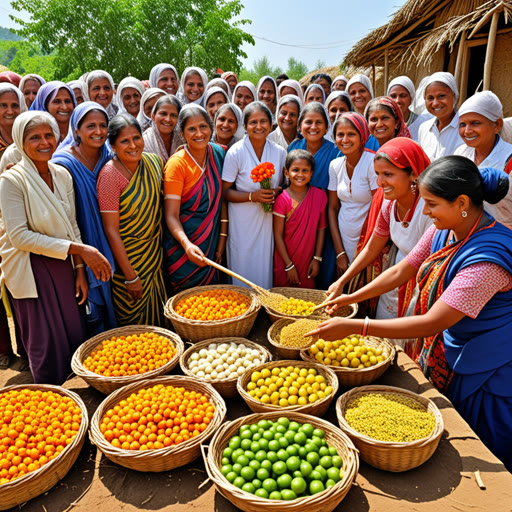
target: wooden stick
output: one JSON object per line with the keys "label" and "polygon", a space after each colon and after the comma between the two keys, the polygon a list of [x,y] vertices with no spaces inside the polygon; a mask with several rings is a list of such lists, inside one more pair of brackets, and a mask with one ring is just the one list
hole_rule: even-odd
{"label": "wooden stick", "polygon": [[486,54],[484,66],[484,83],[483,90],[490,90],[491,80],[491,75],[494,53],[497,29],[500,12],[496,10],[493,14],[489,33],[489,37],[487,46],[486,50]]}

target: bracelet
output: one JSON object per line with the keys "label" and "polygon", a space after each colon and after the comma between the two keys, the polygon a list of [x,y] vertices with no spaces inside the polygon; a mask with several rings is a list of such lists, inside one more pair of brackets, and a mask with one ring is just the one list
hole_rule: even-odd
{"label": "bracelet", "polygon": [[336,260],[343,255],[346,255],[346,251],[341,251],[340,253],[336,255]]}
{"label": "bracelet", "polygon": [[75,269],[82,268],[86,267],[85,266],[84,264],[76,264],[75,267]]}
{"label": "bracelet", "polygon": [[293,269],[294,267],[295,269],[294,263],[293,265],[293,261],[289,266],[284,269],[285,271],[286,272],[287,272]]}
{"label": "bracelet", "polygon": [[224,237],[228,237],[228,234],[223,233],[219,233],[219,235]]}
{"label": "bracelet", "polygon": [[361,333],[361,335],[363,338],[367,336],[368,335],[369,325],[370,320],[368,316],[366,316],[364,322],[363,327]]}
{"label": "bracelet", "polygon": [[249,192],[249,202],[252,202],[252,192]]}
{"label": "bracelet", "polygon": [[315,255],[314,257],[313,255],[313,259],[317,261],[322,262],[323,260],[323,258]]}
{"label": "bracelet", "polygon": [[230,221],[227,219],[221,219],[220,222],[223,223],[227,223]]}
{"label": "bracelet", "polygon": [[132,280],[125,280],[124,283],[126,285],[132,284],[136,282],[138,279],[139,281],[139,277],[138,275]]}

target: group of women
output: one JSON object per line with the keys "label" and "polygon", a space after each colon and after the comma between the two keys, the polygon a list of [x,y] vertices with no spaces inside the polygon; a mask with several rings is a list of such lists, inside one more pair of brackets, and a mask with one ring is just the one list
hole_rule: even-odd
{"label": "group of women", "polygon": [[[416,98],[414,84],[405,76],[394,78],[384,97],[375,97],[368,77],[315,75],[305,92],[295,80],[263,76],[256,86],[229,72],[210,81],[202,69],[190,66],[180,76],[170,63],[153,67],[147,85],[130,76],[119,83],[116,96],[113,80],[106,71],[93,71],[68,85],[28,74],[19,85],[0,83],[0,249],[4,303],[11,309],[36,382],[62,382],[67,377],[71,352],[89,336],[119,325],[139,324],[162,325],[165,299],[183,289],[219,282],[220,276],[204,259],[218,261],[266,289],[276,285],[328,289],[334,308],[357,301],[368,316],[363,320],[334,318],[321,324],[316,332],[328,340],[358,332],[397,339],[437,387],[446,393],[483,441],[512,469],[512,451],[508,442],[512,426],[512,358],[505,331],[512,318],[512,231],[512,189],[507,172],[512,146],[499,137],[504,117],[500,101],[490,90],[473,95],[457,109],[457,85],[451,73],[436,72],[422,82],[423,97]],[[252,170],[264,162],[274,169],[267,189],[252,179]],[[1,353],[10,357],[10,343],[2,339]]]}

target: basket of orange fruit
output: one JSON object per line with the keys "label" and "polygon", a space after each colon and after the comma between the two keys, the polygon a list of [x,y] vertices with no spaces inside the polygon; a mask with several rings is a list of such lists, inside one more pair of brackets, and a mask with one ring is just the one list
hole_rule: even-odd
{"label": "basket of orange fruit", "polygon": [[23,503],[47,491],[66,475],[75,462],[83,445],[88,426],[88,417],[86,408],[79,396],[73,392],[58,386],[33,384],[6,387],[0,391],[0,510],[5,510]]}
{"label": "basket of orange fruit", "polygon": [[143,325],[132,325],[109,330],[95,336],[84,343],[75,351],[71,364],[74,373],[101,392],[107,394],[131,383],[169,373],[177,365],[184,350],[184,343],[177,334],[159,327]]}
{"label": "basket of orange fruit", "polygon": [[223,285],[208,285],[189,289],[181,292],[168,300],[164,312],[165,316],[170,319],[175,330],[183,338],[192,342],[196,342],[211,338],[226,337],[247,337],[255,321],[261,306],[258,296],[250,290],[239,286]]}
{"label": "basket of orange fruit", "polygon": [[211,385],[203,383],[193,378],[180,376],[164,376],[131,384],[112,393],[100,404],[91,421],[90,439],[108,459],[127,468],[147,472],[161,472],[185,465],[199,457],[201,444],[211,438],[223,421],[226,413],[226,406],[221,396]]}

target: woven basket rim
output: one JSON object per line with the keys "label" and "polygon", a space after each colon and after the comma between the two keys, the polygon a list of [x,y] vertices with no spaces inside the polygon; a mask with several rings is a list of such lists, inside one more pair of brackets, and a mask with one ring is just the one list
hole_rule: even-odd
{"label": "woven basket rim", "polygon": [[[432,400],[404,388],[382,385],[371,385],[356,387],[339,396],[336,402],[336,411],[340,428],[348,433],[352,436],[375,446],[390,448],[420,448],[431,443],[439,438],[442,434],[444,430],[444,421],[441,412]],[[353,429],[346,421],[344,415],[346,405],[352,400],[359,396],[370,392],[386,394],[405,395],[410,398],[415,400],[421,404],[432,413],[436,421],[435,425],[429,436],[414,441],[406,442],[395,442],[378,440],[367,436]]]}
{"label": "woven basket rim", "polygon": [[[194,287],[180,292],[173,297],[169,298],[164,308],[164,314],[168,319],[192,326],[221,326],[244,319],[260,307],[260,300],[257,294],[251,290],[240,286],[230,285],[209,285]],[[220,290],[225,289],[238,292],[251,299],[251,303],[246,311],[240,315],[231,318],[211,321],[193,320],[189,319],[177,314],[174,308],[176,303],[187,297],[199,294],[206,291],[215,290]]]}
{"label": "woven basket rim", "polygon": [[[317,320],[310,317],[306,317],[302,318],[281,318],[272,324],[269,328],[267,332],[267,339],[275,348],[293,351],[299,353],[303,350],[307,350],[300,347],[291,347],[283,345],[276,341],[274,338],[277,334],[280,334],[281,330],[288,325],[303,319],[306,320],[315,321]],[[279,329],[279,333],[275,332]]]}
{"label": "woven basket rim", "polygon": [[[227,411],[224,400],[215,388],[196,379],[186,376],[169,375],[139,381],[118,389],[106,397],[96,410],[91,420],[90,435],[91,443],[97,446],[108,458],[110,454],[120,459],[144,461],[167,457],[180,455],[194,449],[212,434],[214,429],[221,425]],[[214,417],[206,430],[199,435],[180,444],[162,448],[142,451],[134,450],[126,450],[112,446],[104,437],[99,429],[102,418],[108,409],[137,391],[146,387],[152,387],[160,384],[171,385],[179,387],[197,386],[203,394],[207,395],[215,407]]]}
{"label": "woven basket rim", "polygon": [[220,384],[236,384],[239,377],[235,377],[230,379],[222,379],[210,380],[194,376],[190,371],[188,364],[191,355],[212,343],[229,343],[233,342],[239,344],[247,344],[252,348],[259,350],[267,361],[265,362],[270,362],[272,359],[272,355],[267,348],[255,342],[245,338],[237,337],[227,337],[223,338],[212,338],[195,343],[182,354],[180,358],[180,367],[185,374],[197,380],[211,385]]}
{"label": "woven basket rim", "polygon": [[0,394],[14,390],[29,389],[35,391],[39,390],[46,391],[51,391],[67,397],[73,400],[79,406],[82,416],[82,420],[77,434],[71,443],[67,445],[60,455],[40,468],[21,477],[6,483],[0,485],[0,495],[7,490],[12,490],[21,485],[25,486],[29,481],[44,478],[49,473],[53,472],[55,467],[64,461],[64,459],[74,451],[84,441],[89,425],[89,421],[87,409],[84,403],[78,394],[72,391],[59,386],[48,384],[17,384],[4,387],[0,390]]}
{"label": "woven basket rim", "polygon": [[[169,371],[179,362],[179,359],[184,350],[184,344],[180,336],[176,333],[162,327],[146,325],[131,325],[116,328],[105,331],[85,341],[75,352],[72,357],[71,366],[74,373],[88,382],[90,381],[97,382],[114,383],[117,385],[127,385],[143,378],[145,379],[160,375]],[[98,345],[114,336],[125,335],[121,333],[129,330],[133,334],[138,334],[148,332],[156,333],[170,340],[173,344],[176,350],[174,357],[165,364],[160,367],[144,373],[140,374],[124,376],[104,376],[88,370],[82,363]]]}
{"label": "woven basket rim", "polygon": [[[276,361],[270,361],[249,369],[237,379],[237,389],[241,397],[248,405],[251,403],[258,407],[268,408],[269,410],[279,412],[300,412],[306,409],[316,408],[330,402],[334,399],[339,387],[339,382],[335,373],[327,367],[323,367],[317,363],[311,363],[306,361],[296,360],[280,360]],[[263,404],[249,395],[243,384],[244,380],[248,379],[249,374],[269,367],[284,366],[301,366],[306,367],[313,367],[320,374],[324,376],[333,390],[331,394],[313,403],[309,403],[305,405],[288,406],[284,407],[278,406],[271,404]]]}

